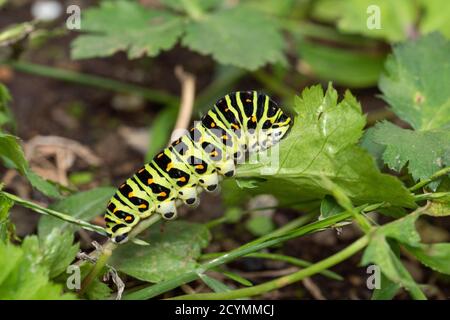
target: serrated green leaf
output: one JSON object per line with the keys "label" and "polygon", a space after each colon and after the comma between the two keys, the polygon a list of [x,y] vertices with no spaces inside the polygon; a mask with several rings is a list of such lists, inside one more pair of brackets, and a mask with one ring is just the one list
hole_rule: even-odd
{"label": "serrated green leaf", "polygon": [[48,266],[50,280],[56,277],[66,270],[67,266],[74,260],[79,250],[79,244],[73,244],[74,236],[72,232],[61,232],[54,228],[51,233],[40,239],[40,247],[42,248],[43,262]]}
{"label": "serrated green leaf", "polygon": [[[383,160],[390,168],[396,171],[400,171],[405,166],[407,166],[415,181],[428,178],[443,167],[450,166],[450,131],[429,131],[421,132],[401,128],[389,122],[383,122],[376,125],[373,137],[374,141],[384,146]],[[436,187],[438,183],[433,183],[432,186]]]}
{"label": "serrated green leaf", "polygon": [[289,134],[279,145],[279,167],[274,174],[266,173],[267,162],[262,161],[257,164],[242,164],[237,171],[237,178],[261,177],[267,180],[254,189],[259,193],[268,193],[273,194],[284,204],[292,202],[292,199],[308,201],[321,200],[329,191],[323,182],[323,177],[327,178],[342,189],[345,194],[356,204],[373,203],[385,201],[395,206],[414,207],[413,198],[397,178],[379,172],[371,156],[365,151],[356,145],[362,134],[365,123],[365,118],[362,114],[360,105],[348,91],[342,101],[338,102],[337,91],[330,86],[325,94],[320,86],[315,86],[304,90],[301,97],[296,100],[296,109],[297,115],[294,119],[294,123]]}
{"label": "serrated green leaf", "polygon": [[147,9],[143,7],[136,2],[120,0],[118,1],[103,1],[99,7],[87,10],[83,13],[83,21],[82,28],[87,34],[79,36],[72,44],[72,57],[78,59],[109,56],[119,51],[127,51],[129,58],[133,59],[144,55],[155,56],[162,50],[167,50],[174,46],[183,31],[183,22],[181,18],[165,12]]}
{"label": "serrated green leaf", "polygon": [[394,283],[403,287],[410,291],[416,291],[420,292],[420,289],[410,274],[398,258],[391,249],[385,237],[381,234],[378,234],[372,238],[362,257],[362,264],[365,265],[372,263],[376,264],[386,276],[388,278]]}
{"label": "serrated green leaf", "polygon": [[140,237],[145,241],[151,244],[150,246],[141,246],[130,243],[122,245],[114,251],[109,263],[111,265],[118,270],[141,280],[156,283],[172,278],[177,275],[194,270],[197,266],[196,259],[201,255],[201,249],[207,246],[210,236],[208,229],[202,225],[180,221],[176,221],[165,224],[162,232],[160,224],[152,226],[148,232]]}
{"label": "serrated green leaf", "polygon": [[73,299],[76,297],[72,294],[64,294],[61,285],[53,283],[49,280],[49,270],[46,264],[42,262],[42,257],[40,253],[39,245],[36,237],[26,237],[21,247],[11,245],[0,242],[0,268],[2,271],[0,274],[0,299],[4,300],[55,299]]}
{"label": "serrated green leaf", "polygon": [[437,129],[450,125],[450,94],[448,90],[450,83],[450,41],[436,33],[421,37],[417,40],[405,42],[394,47],[393,53],[386,62],[386,73],[381,76],[379,86],[383,93],[383,97],[389,104],[394,112],[401,118],[411,124],[414,129],[422,131]]}
{"label": "serrated green leaf", "polygon": [[[450,83],[450,54],[450,42],[438,34],[431,34],[414,41],[404,43],[394,48],[394,54],[387,61],[386,65],[387,73],[380,78],[379,86],[384,95],[384,99],[389,103],[393,111],[401,118],[410,123],[415,130],[403,129],[388,123],[377,124],[373,138],[375,142],[386,147],[383,156],[384,161],[392,169],[399,171],[406,165],[415,180],[420,180],[428,178],[438,170],[450,164],[450,94],[448,90]],[[430,186],[434,190],[440,182],[432,182]]]}
{"label": "serrated green leaf", "polygon": [[11,223],[9,219],[9,212],[10,210],[14,204],[14,202],[3,195],[0,195],[0,242],[5,242],[5,243],[9,240],[10,236],[10,231]]}
{"label": "serrated green leaf", "polygon": [[375,55],[358,51],[328,46],[318,43],[306,41],[301,41],[298,45],[298,52],[302,59],[318,78],[339,83],[339,84],[355,88],[359,88],[370,87],[377,83],[380,74],[383,69],[384,55]]}
{"label": "serrated green leaf", "polygon": [[435,244],[422,244],[418,247],[407,246],[408,251],[412,253],[415,257],[425,265],[432,269],[445,274],[450,274],[450,243],[439,243]]}
{"label": "serrated green leaf", "polygon": [[13,165],[21,174],[25,174],[27,170],[28,166],[27,162],[24,155],[23,151],[19,143],[19,139],[15,136],[3,133],[0,133],[0,155],[5,163],[8,165]]}
{"label": "serrated green leaf", "polygon": [[238,6],[232,9],[220,11],[206,16],[202,19],[191,23],[187,26],[186,35],[183,39],[182,43],[192,49],[206,55],[210,54],[219,62],[225,64],[229,64],[241,67],[245,69],[254,70],[268,63],[283,63],[285,60],[283,53],[285,46],[284,40],[277,22],[267,17],[263,13]]}
{"label": "serrated green leaf", "polygon": [[52,198],[60,198],[61,196],[59,189],[56,185],[38,175],[30,169],[28,168],[27,172],[26,173],[26,177],[33,187],[41,192],[45,195]]}
{"label": "serrated green leaf", "polygon": [[[49,208],[58,211],[63,212],[73,217],[87,221],[103,213],[106,207],[107,201],[111,198],[115,191],[115,189],[110,187],[101,187],[91,190],[77,193],[55,203],[49,206]],[[51,233],[53,229],[74,231],[78,227],[69,223],[50,216],[42,216],[39,222],[38,229],[39,236],[42,238]]]}

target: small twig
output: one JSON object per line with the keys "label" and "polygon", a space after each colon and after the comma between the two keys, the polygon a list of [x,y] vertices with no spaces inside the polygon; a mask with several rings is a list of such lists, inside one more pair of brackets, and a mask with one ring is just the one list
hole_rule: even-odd
{"label": "small twig", "polygon": [[307,277],[302,280],[303,284],[305,287],[316,300],[326,300],[326,299],[323,295],[319,287],[308,277]]}
{"label": "small twig", "polygon": [[171,142],[176,140],[182,136],[185,132],[189,125],[193,110],[195,96],[195,92],[196,82],[195,76],[189,73],[185,72],[181,66],[177,66],[175,69],[175,73],[181,84],[181,99],[180,108],[177,120],[173,131],[171,137]]}

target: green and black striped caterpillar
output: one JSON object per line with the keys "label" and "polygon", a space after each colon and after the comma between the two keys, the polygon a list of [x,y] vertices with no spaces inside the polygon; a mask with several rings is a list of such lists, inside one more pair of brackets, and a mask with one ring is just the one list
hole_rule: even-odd
{"label": "green and black striped caterpillar", "polygon": [[139,221],[155,213],[161,214],[164,219],[174,219],[177,214],[176,207],[182,203],[192,206],[199,204],[198,195],[204,189],[208,192],[216,192],[221,176],[232,177],[235,173],[235,165],[243,161],[249,154],[264,150],[277,143],[287,133],[292,120],[267,95],[251,91],[232,93],[218,100],[212,109],[184,135],[156,155],[150,163],[146,164],[120,186],[108,204],[105,216],[107,233],[115,243],[127,242],[128,234]]}

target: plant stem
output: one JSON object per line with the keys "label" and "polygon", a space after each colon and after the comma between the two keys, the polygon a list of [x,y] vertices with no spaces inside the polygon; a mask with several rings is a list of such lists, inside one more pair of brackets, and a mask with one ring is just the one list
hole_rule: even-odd
{"label": "plant stem", "polygon": [[428,200],[438,199],[446,197],[450,197],[450,192],[437,192],[435,193],[429,193],[414,195],[415,201],[417,202],[421,201]]}
{"label": "plant stem", "polygon": [[[244,256],[243,258],[252,258],[267,259],[285,262],[291,264],[295,266],[304,267],[308,267],[312,265],[312,263],[304,260],[289,256],[278,254],[258,252],[259,253],[251,253]],[[332,279],[340,281],[343,280],[343,277],[336,273],[328,270],[323,270],[325,271],[319,272],[323,275]],[[205,254],[200,257],[200,259],[205,260],[216,258],[221,256],[226,253],[217,252],[219,253],[215,253]]]}
{"label": "plant stem", "polygon": [[[93,268],[92,269],[83,281],[82,288],[80,292],[80,297],[88,289],[94,279],[98,277],[100,273],[107,264],[107,262],[112,254],[113,250],[118,246],[109,239],[103,246],[99,256]],[[131,239],[136,237],[136,236],[161,219],[161,216],[158,214],[153,214],[148,218],[140,222],[130,233],[129,238]],[[95,254],[96,252],[95,250],[91,255]]]}
{"label": "plant stem", "polygon": [[141,96],[147,100],[166,105],[174,106],[178,105],[179,102],[177,98],[167,93],[146,88],[139,86],[110,79],[105,77],[90,75],[68,70],[41,65],[20,61],[9,61],[8,65],[19,71],[41,76],[47,77],[83,85],[90,86],[122,93],[127,93]]}
{"label": "plant stem", "polygon": [[257,79],[259,82],[263,83],[266,87],[282,97],[285,100],[289,100],[296,96],[297,94],[298,93],[282,84],[282,82],[277,81],[273,76],[262,70],[255,71],[257,72],[252,73],[253,77]]}
{"label": "plant stem", "polygon": [[369,236],[365,235],[341,251],[325,259],[306,268],[289,275],[278,278],[256,286],[226,292],[214,293],[204,293],[178,296],[171,299],[178,300],[199,300],[236,299],[260,295],[267,292],[278,289],[301,280],[307,277],[314,275],[343,261],[350,257],[365,247],[369,241]]}
{"label": "plant stem", "polygon": [[427,185],[433,181],[439,178],[448,174],[450,174],[450,167],[447,167],[440,170],[435,173],[428,179],[423,180],[419,182],[413,186],[409,188],[409,191],[413,192]]}
{"label": "plant stem", "polygon": [[343,213],[334,215],[325,219],[311,223],[293,230],[286,231],[282,234],[275,232],[267,236],[255,240],[229,252],[213,260],[203,263],[200,267],[195,270],[182,274],[171,279],[133,292],[126,293],[123,297],[125,299],[148,299],[173,289],[181,285],[192,281],[198,278],[198,273],[203,273],[208,270],[229,262],[250,253],[256,252],[269,247],[297,237],[324,229],[351,217],[351,213],[345,212]]}
{"label": "plant stem", "polygon": [[47,208],[41,206],[35,203],[31,202],[9,193],[4,191],[0,191],[0,194],[6,197],[15,202],[15,203],[39,213],[46,215],[52,216],[59,219],[63,220],[69,223],[75,224],[79,226],[84,229],[91,231],[96,232],[102,235],[106,235],[104,228],[100,226],[94,225],[82,220],[74,218],[67,214],[63,213]]}

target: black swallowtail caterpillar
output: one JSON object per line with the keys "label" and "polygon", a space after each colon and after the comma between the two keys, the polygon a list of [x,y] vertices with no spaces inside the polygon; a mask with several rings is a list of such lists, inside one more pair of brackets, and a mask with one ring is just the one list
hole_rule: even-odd
{"label": "black swallowtail caterpillar", "polygon": [[292,120],[267,95],[251,91],[232,93],[218,100],[212,109],[184,135],[156,155],[150,163],[146,164],[120,186],[108,204],[105,216],[107,233],[116,244],[126,242],[129,233],[137,223],[155,213],[161,214],[164,219],[174,219],[177,214],[176,207],[182,203],[192,206],[199,204],[198,195],[204,189],[208,192],[216,192],[221,176],[232,177],[235,173],[235,166],[252,153],[267,149],[279,141],[289,129]]}

